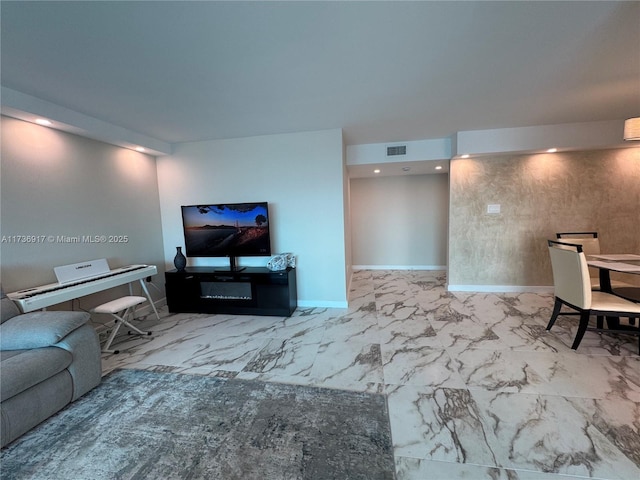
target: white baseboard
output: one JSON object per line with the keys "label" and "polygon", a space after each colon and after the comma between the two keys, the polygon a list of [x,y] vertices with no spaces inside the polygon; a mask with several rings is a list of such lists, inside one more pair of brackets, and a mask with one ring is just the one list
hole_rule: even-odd
{"label": "white baseboard", "polygon": [[297,305],[301,308],[342,308],[340,309],[348,308],[348,301],[341,302],[343,301],[310,301],[298,300]]}
{"label": "white baseboard", "polygon": [[441,271],[447,271],[447,265],[381,265],[353,265],[352,267],[354,271],[357,270],[418,270]]}
{"label": "white baseboard", "polygon": [[[152,308],[149,303],[145,303],[141,308],[135,310],[135,314],[134,317],[137,318],[147,316],[154,313]],[[161,308],[166,305],[166,297],[162,298],[154,301],[154,304],[157,310]]]}
{"label": "white baseboard", "polygon": [[447,285],[447,290],[453,292],[466,292],[489,293],[536,293],[545,294],[554,292],[554,286],[520,286],[498,285]]}

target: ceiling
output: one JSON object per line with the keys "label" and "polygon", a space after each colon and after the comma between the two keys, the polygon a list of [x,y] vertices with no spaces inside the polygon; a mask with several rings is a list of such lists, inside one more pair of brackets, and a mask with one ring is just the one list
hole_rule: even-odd
{"label": "ceiling", "polygon": [[2,86],[163,142],[174,143],[339,128],[350,145],[447,137],[459,131],[622,119],[640,115],[640,2],[524,2],[447,2],[171,2],[34,2],[1,1],[1,80]]}

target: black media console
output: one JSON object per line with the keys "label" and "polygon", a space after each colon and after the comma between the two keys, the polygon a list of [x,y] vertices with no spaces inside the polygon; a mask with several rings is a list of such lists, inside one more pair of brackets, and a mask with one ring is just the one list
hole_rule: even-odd
{"label": "black media console", "polygon": [[166,297],[169,311],[173,313],[181,312],[188,313],[216,313],[290,316],[295,310],[297,306],[296,271],[293,267],[283,271],[271,271],[264,267],[247,267],[239,271],[227,271],[214,267],[188,267],[181,271],[173,270],[165,272]]}

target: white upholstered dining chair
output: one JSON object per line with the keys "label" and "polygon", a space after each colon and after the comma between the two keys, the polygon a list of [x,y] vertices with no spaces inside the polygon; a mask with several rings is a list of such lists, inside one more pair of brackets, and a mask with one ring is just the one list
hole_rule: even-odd
{"label": "white upholstered dining chair", "polygon": [[[552,315],[547,327],[547,331],[551,329],[557,318],[563,305],[576,311],[580,319],[577,332],[571,349],[577,349],[584,335],[587,330],[606,332],[624,333],[638,336],[639,342],[638,348],[640,353],[640,328],[622,322],[623,318],[627,319],[640,318],[640,304],[629,301],[615,295],[598,291],[592,291],[585,254],[581,245],[549,240],[548,245],[554,279],[555,301]],[[589,327],[589,320],[592,315],[607,318],[609,328],[603,328],[601,324],[596,327]]]}
{"label": "white upholstered dining chair", "polygon": [[[586,256],[599,255],[601,252],[598,234],[598,232],[565,232],[555,233],[558,242],[582,245],[582,250]],[[589,268],[589,272],[591,289],[597,291],[601,290],[599,274],[599,270],[595,268]],[[634,287],[632,285],[622,281],[611,279],[611,289]]]}

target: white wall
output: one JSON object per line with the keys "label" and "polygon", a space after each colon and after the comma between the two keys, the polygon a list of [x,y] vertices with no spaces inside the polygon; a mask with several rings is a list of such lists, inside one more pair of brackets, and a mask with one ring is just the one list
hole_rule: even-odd
{"label": "white wall", "polygon": [[[111,268],[134,264],[156,264],[160,272],[153,280],[160,290],[150,289],[155,299],[164,297],[163,252],[155,158],[147,155],[8,117],[2,117],[1,174],[1,235],[5,238],[1,245],[2,282],[6,292],[56,282],[53,267],[106,257]],[[120,242],[68,243],[57,238],[96,235],[127,237]],[[117,289],[95,297],[83,299],[82,307],[88,308],[96,305],[105,298],[116,298],[121,292]],[[37,243],[13,242],[11,237],[19,235],[33,235],[41,240]]]}
{"label": "white wall", "polygon": [[600,148],[627,147],[622,138],[624,120],[603,121],[552,125],[546,125],[457,132],[453,146],[452,156],[467,154],[503,154],[521,152],[543,152],[550,148],[580,150]]}
{"label": "white wall", "polygon": [[[346,165],[344,161],[343,170],[343,177],[345,180],[343,184],[344,214],[344,233],[345,255],[345,276],[347,280],[347,301],[349,298],[349,293],[351,289],[351,280],[353,272],[352,236],[351,227],[351,183],[348,179],[348,173]],[[346,146],[343,145],[343,159],[346,159]]]}
{"label": "white wall", "polygon": [[[346,306],[344,187],[343,145],[341,129],[177,144],[173,155],[157,158],[165,261],[168,268],[173,268],[172,262],[177,246],[184,246],[180,205],[269,201],[272,253],[291,252],[297,256],[298,306]],[[228,265],[228,259],[190,258],[187,265]],[[239,265],[265,265],[269,257],[244,257],[239,259]]]}
{"label": "white wall", "polygon": [[447,251],[448,207],[448,176],[444,174],[433,175],[412,175],[351,179],[351,213],[353,256],[354,268],[440,269],[446,267]]}

